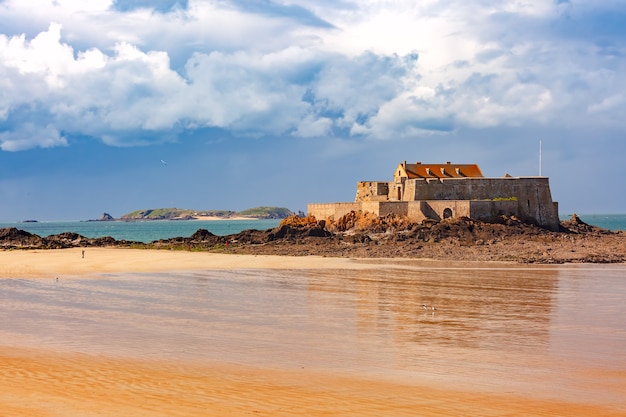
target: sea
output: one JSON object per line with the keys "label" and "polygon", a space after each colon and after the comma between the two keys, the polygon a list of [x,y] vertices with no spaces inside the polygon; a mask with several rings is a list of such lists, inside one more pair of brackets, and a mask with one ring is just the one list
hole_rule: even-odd
{"label": "sea", "polygon": [[272,229],[280,224],[281,219],[252,219],[250,220],[191,220],[135,221],[131,222],[119,221],[49,221],[27,222],[10,222],[0,223],[0,228],[14,227],[44,237],[65,232],[73,232],[89,238],[93,238],[109,236],[117,240],[123,240],[147,243],[162,239],[177,237],[189,237],[200,229],[205,229],[216,235],[222,236],[234,234],[250,229],[263,230]]}
{"label": "sea", "polygon": [[[626,214],[577,214],[582,221],[588,224],[613,231],[620,230],[626,230]],[[559,217],[561,221],[569,220],[571,218],[571,214],[560,214]]]}
{"label": "sea", "polygon": [[[109,236],[117,240],[124,240],[147,243],[161,239],[166,239],[176,237],[188,237],[200,229],[205,229],[216,235],[223,236],[238,233],[242,231],[251,229],[262,230],[272,229],[280,224],[281,219],[265,219],[261,220],[211,220],[141,221],[130,222],[116,221],[59,221],[17,222],[0,222],[0,228],[14,227],[44,237],[65,232],[73,232],[89,238],[93,238]],[[626,230],[626,214],[586,214],[578,215],[585,223],[614,231],[619,230]],[[571,215],[562,214],[559,219],[564,220],[570,219]]]}

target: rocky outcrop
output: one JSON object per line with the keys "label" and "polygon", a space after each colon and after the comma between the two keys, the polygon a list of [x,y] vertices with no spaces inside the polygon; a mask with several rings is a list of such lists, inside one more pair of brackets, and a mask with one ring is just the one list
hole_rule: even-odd
{"label": "rocky outcrop", "polygon": [[600,232],[608,232],[607,230],[601,229],[590,225],[584,222],[574,213],[568,221],[561,222],[561,231],[565,231],[569,233],[575,233],[579,234],[582,233],[586,233],[595,231]]}
{"label": "rocky outcrop", "polygon": [[103,213],[99,220],[102,221],[113,221],[116,219],[110,215],[111,214],[104,212],[106,213]]}
{"label": "rocky outcrop", "polygon": [[60,234],[43,237],[15,228],[2,228],[0,231],[0,249],[59,249],[77,247],[91,247],[128,246],[134,243],[123,240],[116,240],[111,237],[88,238],[72,232],[65,232]]}
{"label": "rocky outcrop", "polygon": [[293,215],[284,219],[278,227],[272,230],[268,237],[270,241],[281,239],[288,239],[292,240],[301,237],[328,237],[332,235],[332,233],[325,229],[326,221],[318,221],[313,216],[301,217]]}
{"label": "rocky outcrop", "polygon": [[42,243],[42,238],[37,235],[12,227],[10,228],[6,228],[0,229],[0,247],[6,248],[17,247],[33,248],[40,247]]}

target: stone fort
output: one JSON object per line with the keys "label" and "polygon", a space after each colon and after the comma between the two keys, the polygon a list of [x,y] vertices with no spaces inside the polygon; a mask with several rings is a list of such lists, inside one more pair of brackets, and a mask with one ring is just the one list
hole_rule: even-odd
{"label": "stone fort", "polygon": [[532,223],[553,230],[559,230],[558,203],[552,201],[548,177],[513,177],[507,174],[500,178],[489,178],[484,176],[477,164],[436,164],[408,163],[404,161],[398,165],[393,175],[393,181],[362,181],[357,183],[355,202],[325,203],[308,204],[308,214],[320,219],[336,219],[352,211],[369,212],[379,216],[391,214],[406,216],[414,221],[419,222],[429,219],[438,220],[449,218],[468,217],[481,220],[489,220],[501,216],[514,216],[525,222]]}

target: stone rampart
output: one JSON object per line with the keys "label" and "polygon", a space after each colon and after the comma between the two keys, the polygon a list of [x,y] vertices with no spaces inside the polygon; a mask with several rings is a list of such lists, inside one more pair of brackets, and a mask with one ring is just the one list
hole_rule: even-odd
{"label": "stone rampart", "polygon": [[[404,185],[402,199],[406,201],[435,201],[458,200],[493,202],[489,204],[476,205],[472,214],[468,217],[479,218],[487,218],[494,215],[505,214],[517,216],[525,221],[529,221],[554,230],[558,229],[559,224],[558,213],[558,206],[552,200],[548,177],[508,177],[504,178],[474,178],[452,179],[407,179]],[[398,190],[391,190],[389,198],[393,199]]]}
{"label": "stone rampart", "polygon": [[493,219],[502,216],[519,216],[518,209],[518,201],[512,200],[505,201],[505,200],[498,201],[488,200],[484,200],[480,201],[470,201],[470,214],[468,217],[485,220]]}
{"label": "stone rampart", "polygon": [[[398,202],[386,201],[384,202],[377,202],[373,204],[378,204],[378,208],[377,208],[379,216],[384,216],[392,214],[398,216],[408,216],[408,202]],[[363,211],[368,211],[373,213],[377,213],[372,210],[372,205],[368,206],[364,202],[362,207]]]}
{"label": "stone rampart", "polygon": [[420,204],[422,212],[426,218],[437,220],[454,217],[470,217],[470,202],[465,200],[434,200],[432,201],[426,201],[414,202]]}
{"label": "stone rampart", "polygon": [[356,196],[355,201],[359,202],[370,201],[387,201],[389,192],[389,182],[357,182],[357,192]]}
{"label": "stone rampart", "polygon": [[361,210],[361,203],[345,203],[316,203],[308,204],[308,214],[314,216],[319,220],[324,219],[336,219],[352,211],[357,211]]}

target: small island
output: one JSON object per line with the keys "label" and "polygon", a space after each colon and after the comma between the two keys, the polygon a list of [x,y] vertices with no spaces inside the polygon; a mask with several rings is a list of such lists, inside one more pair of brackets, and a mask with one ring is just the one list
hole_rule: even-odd
{"label": "small island", "polygon": [[295,213],[285,207],[261,206],[240,211],[222,210],[200,210],[173,208],[161,208],[136,210],[121,216],[118,220],[105,211],[99,219],[90,221],[146,221],[169,220],[239,220],[262,219],[283,219],[294,215]]}

